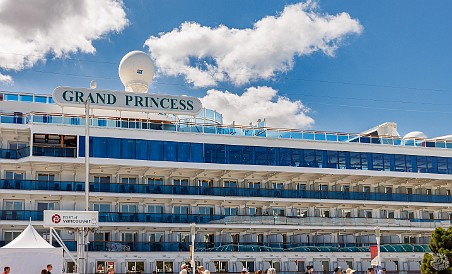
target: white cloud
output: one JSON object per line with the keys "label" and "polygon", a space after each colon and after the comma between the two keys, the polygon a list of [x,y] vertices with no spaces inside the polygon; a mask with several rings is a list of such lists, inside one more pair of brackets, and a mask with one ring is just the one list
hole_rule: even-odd
{"label": "white cloud", "polygon": [[281,14],[274,16],[267,16],[254,23],[253,28],[239,29],[229,28],[223,25],[213,28],[192,22],[186,22],[169,32],[150,37],[145,43],[161,73],[169,76],[183,75],[188,83],[192,83],[196,86],[213,86],[219,81],[230,81],[237,85],[244,84],[256,79],[269,79],[279,72],[285,72],[291,70],[294,65],[294,57],[312,54],[317,51],[321,51],[329,56],[333,55],[343,39],[348,35],[361,33],[363,28],[357,20],[351,18],[346,12],[335,15],[322,14],[317,11],[315,2],[308,2],[286,6]]}
{"label": "white cloud", "polygon": [[238,124],[243,125],[247,125],[251,122],[256,125],[256,120],[266,118],[267,126],[279,128],[309,128],[314,124],[314,119],[308,116],[309,109],[304,106],[300,100],[292,101],[288,98],[277,95],[278,91],[266,86],[247,88],[242,95],[233,94],[227,91],[223,92],[218,90],[212,89],[207,91],[207,95],[201,99],[204,107],[215,110],[223,114],[225,124],[230,124],[234,121]]}
{"label": "white cloud", "polygon": [[94,53],[95,49],[92,42],[111,32],[118,32],[124,29],[128,22],[122,1],[118,0],[98,0],[94,1],[88,0],[60,0],[56,1],[50,0],[0,0],[0,67],[6,70],[20,70],[31,67],[39,61],[45,61],[46,55],[50,54],[58,58],[75,52]]}
{"label": "white cloud", "polygon": [[13,80],[11,76],[2,74],[0,72],[0,83],[7,84],[9,85],[13,84]]}

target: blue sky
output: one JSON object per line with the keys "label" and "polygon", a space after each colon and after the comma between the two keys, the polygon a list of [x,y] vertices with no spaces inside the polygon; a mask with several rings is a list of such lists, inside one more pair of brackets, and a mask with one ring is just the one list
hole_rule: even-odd
{"label": "blue sky", "polygon": [[[452,17],[448,14],[452,7],[452,1],[404,1],[320,0],[315,12],[320,15],[346,13],[353,19],[358,20],[364,30],[359,34],[346,35],[332,57],[318,51],[301,57],[294,56],[294,67],[285,72],[278,72],[270,79],[260,79],[237,85],[229,81],[219,81],[216,86],[197,87],[187,82],[183,76],[173,76],[160,73],[151,87],[151,92],[205,96],[207,90],[229,91],[240,95],[250,87],[266,86],[278,91],[278,95],[286,96],[292,101],[300,100],[310,110],[306,115],[314,119],[313,129],[330,131],[359,132],[387,121],[397,122],[400,134],[415,130],[424,131],[429,138],[452,133],[448,126],[452,112],[449,102],[452,98],[450,67],[452,63],[450,48],[452,41]],[[186,21],[195,22],[202,26],[214,28],[220,25],[238,29],[252,28],[253,24],[266,16],[279,15],[287,5],[298,3],[293,1],[124,1],[124,9],[129,23],[119,32],[112,31],[105,34],[99,39],[91,39],[96,53],[72,52],[61,58],[55,58],[54,54],[47,52],[45,59],[18,71],[0,69],[0,73],[11,76],[15,84],[0,83],[0,88],[4,90],[43,93],[50,93],[58,85],[79,86],[88,86],[90,80],[96,80],[100,89],[124,90],[117,74],[117,67],[123,55],[132,50],[149,50],[144,44],[148,37],[170,32]],[[20,54],[0,45],[0,56],[13,53]]]}

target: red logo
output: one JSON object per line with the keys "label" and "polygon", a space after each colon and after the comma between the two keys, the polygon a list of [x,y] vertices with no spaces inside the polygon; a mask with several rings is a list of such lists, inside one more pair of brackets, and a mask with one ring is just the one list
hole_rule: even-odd
{"label": "red logo", "polygon": [[52,217],[52,222],[56,224],[58,224],[61,220],[61,219],[60,215],[56,214],[55,213]]}

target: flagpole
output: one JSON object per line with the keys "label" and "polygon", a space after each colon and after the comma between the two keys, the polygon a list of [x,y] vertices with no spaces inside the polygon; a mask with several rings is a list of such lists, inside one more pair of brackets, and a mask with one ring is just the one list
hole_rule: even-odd
{"label": "flagpole", "polygon": [[377,269],[381,266],[380,251],[380,240],[381,234],[380,229],[377,225],[376,230],[376,234],[377,250]]}

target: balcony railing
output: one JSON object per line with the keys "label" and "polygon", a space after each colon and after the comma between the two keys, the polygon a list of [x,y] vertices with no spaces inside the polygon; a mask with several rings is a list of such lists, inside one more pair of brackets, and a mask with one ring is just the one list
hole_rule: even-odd
{"label": "balcony railing", "polygon": [[3,159],[19,159],[25,157],[30,156],[30,151],[29,147],[23,147],[25,148],[15,149],[0,149],[0,158]]}
{"label": "balcony railing", "polygon": [[45,146],[33,146],[33,156],[38,156],[59,157],[76,157],[77,155],[77,148],[69,147],[65,147]]}
{"label": "balcony railing", "polygon": [[[329,132],[321,131],[290,129],[272,128],[260,126],[249,126],[233,125],[213,124],[206,121],[207,117],[203,119],[197,119],[195,123],[191,122],[179,121],[166,121],[160,123],[144,119],[135,119],[116,117],[95,117],[90,120],[93,127],[112,128],[123,128],[145,130],[159,130],[179,132],[186,132],[210,134],[242,136],[247,137],[258,137],[276,139],[287,139],[332,142],[350,142],[366,144],[418,147],[428,147],[448,149],[452,149],[452,141],[448,140],[415,138],[405,139],[395,136],[387,136],[375,137],[364,134],[354,133]],[[70,115],[66,116],[59,114],[24,114],[20,116],[2,113],[0,113],[0,123],[15,124],[26,124],[30,123],[51,124],[56,124],[77,126],[81,126],[85,123],[82,115],[78,116]]]}
{"label": "balcony railing", "polygon": [[[392,194],[373,192],[352,192],[330,191],[315,191],[301,190],[279,189],[271,189],[263,188],[257,189],[230,187],[179,186],[169,185],[128,184],[106,183],[92,183],[90,185],[90,192],[130,193],[153,194],[182,195],[225,196],[252,197],[287,198],[300,199],[327,199],[350,200],[392,201],[401,202],[416,202],[439,203],[452,203],[452,196],[444,195],[402,194]],[[84,182],[68,181],[50,181],[20,180],[0,179],[0,189],[39,190],[74,191],[84,191]]]}
{"label": "balcony railing", "polygon": [[[308,243],[280,243],[282,242],[267,243],[245,242],[236,243],[214,242],[216,243],[197,242],[195,245],[195,252],[370,252],[369,244],[341,243],[312,244]],[[190,249],[190,243],[186,242],[133,242],[111,241],[91,241],[88,245],[89,251],[100,252],[188,252]],[[427,244],[385,244],[381,246],[381,252],[431,252]],[[70,251],[76,251],[76,241],[63,241]]]}
{"label": "balcony railing", "polygon": [[[412,219],[408,220],[396,219],[343,218],[300,217],[296,216],[288,216],[284,217],[276,216],[258,216],[244,215],[240,216],[218,215],[192,214],[154,213],[137,213],[115,212],[99,212],[99,222],[111,222],[109,223],[124,222],[157,223],[186,223],[209,224],[239,224],[262,225],[300,225],[310,226],[314,225],[325,226],[351,227],[356,226],[373,226],[377,225],[383,227],[406,227],[435,228],[441,226],[450,226],[450,220],[436,220]],[[29,220],[43,220],[43,211],[21,210],[0,210],[0,220],[20,220],[24,221]]]}

